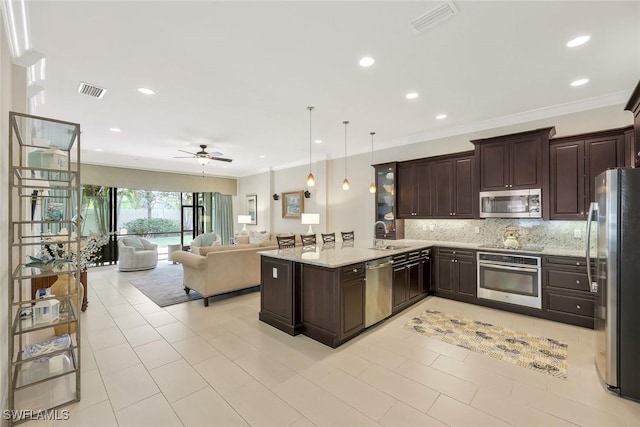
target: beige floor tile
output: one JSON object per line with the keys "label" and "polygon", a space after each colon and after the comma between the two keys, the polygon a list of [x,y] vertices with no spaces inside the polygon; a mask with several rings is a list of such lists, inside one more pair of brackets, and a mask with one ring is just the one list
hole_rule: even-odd
{"label": "beige floor tile", "polygon": [[157,332],[161,334],[165,339],[168,343],[174,343],[195,336],[195,333],[190,329],[181,323],[177,322],[161,326],[156,328]]}
{"label": "beige floor tile", "polygon": [[162,339],[162,336],[156,332],[155,328],[147,324],[146,325],[140,326],[130,329],[124,330],[123,333],[125,337],[132,347],[136,347],[142,345]]}
{"label": "beige floor tile", "polygon": [[87,372],[81,372],[81,399],[79,402],[69,405],[68,409],[73,410],[80,410],[108,400],[109,398],[103,383],[103,379],[99,370],[95,370]]}
{"label": "beige floor tile", "polygon": [[167,400],[171,403],[181,399],[201,389],[208,387],[207,383],[185,360],[181,359],[149,371],[152,377],[161,390]]}
{"label": "beige floor tile", "polygon": [[140,363],[140,361],[128,342],[125,343],[106,348],[95,352],[95,359],[102,375],[106,375],[128,367],[130,367]]}
{"label": "beige floor tile", "polygon": [[288,368],[282,364],[274,360],[267,353],[257,350],[247,356],[235,360],[234,362],[255,379],[269,388],[281,383],[295,376],[296,372]]}
{"label": "beige floor tile", "polygon": [[413,381],[397,373],[377,365],[372,365],[357,377],[371,386],[375,387],[398,400],[403,402],[413,407],[422,412],[426,412],[437,398],[440,393],[423,385]]}
{"label": "beige floor tile", "polygon": [[302,417],[292,424],[291,425],[290,427],[313,427],[317,426],[304,417]]}
{"label": "beige floor tile", "polygon": [[192,365],[194,365],[221,354],[216,349],[200,336],[195,336],[173,343],[172,345],[182,356],[186,360]]}
{"label": "beige floor tile", "polygon": [[520,383],[515,383],[512,394],[511,399],[516,402],[530,406],[565,420],[581,426],[620,426],[625,425],[625,421],[620,417],[574,401],[555,394],[546,392],[536,388]]}
{"label": "beige floor tile", "polygon": [[474,395],[477,390],[477,386],[461,379],[428,366],[423,365],[412,361],[408,361],[398,368],[396,372],[408,378],[418,382],[432,389],[465,403],[470,403]]}
{"label": "beige floor tile", "polygon": [[393,370],[399,367],[403,362],[407,360],[406,358],[384,348],[362,341],[360,341],[349,348],[349,351],[357,354],[363,358],[368,360],[380,366]]}
{"label": "beige floor tile", "polygon": [[117,411],[149,397],[160,392],[152,378],[142,364],[127,368],[114,373],[103,376],[105,387],[114,410]]}
{"label": "beige floor tile", "polygon": [[125,338],[118,327],[111,328],[99,331],[99,333],[91,333],[97,331],[93,331],[88,334],[89,341],[92,349],[95,355],[96,351],[116,345],[121,344],[126,342]]}
{"label": "beige floor tile", "polygon": [[[84,408],[73,410],[71,411],[69,420],[67,421],[56,422],[56,427],[84,427],[88,426],[95,427],[119,427],[116,418],[109,401],[105,399],[105,401]],[[83,389],[83,400],[85,391]]]}
{"label": "beige floor tile", "polygon": [[206,360],[194,366],[194,367],[207,382],[219,393],[223,396],[232,391],[252,381],[253,378],[223,355],[220,355]]}
{"label": "beige floor tile", "polygon": [[148,314],[160,311],[163,311],[163,309],[153,302],[144,302],[146,303],[134,304],[133,307],[141,314]]}
{"label": "beige floor tile", "polygon": [[297,421],[302,415],[296,411],[272,392],[256,381],[252,381],[246,384],[225,396],[227,402],[252,426],[287,426]]}
{"label": "beige floor tile", "polygon": [[255,352],[256,348],[240,338],[230,333],[216,336],[212,338],[208,338],[207,341],[215,347],[219,351],[231,360],[234,360],[246,356]]}
{"label": "beige floor tile", "polygon": [[126,315],[131,314],[139,314],[131,304],[127,302],[127,303],[109,306],[106,307],[106,308],[110,315],[114,318]]}
{"label": "beige floor tile", "polygon": [[[117,326],[113,320],[110,314],[103,312],[104,313],[93,314],[89,314],[82,317],[82,327],[84,331],[91,332],[95,332],[104,330],[111,329]],[[85,314],[91,310],[89,308]]]}
{"label": "beige floor tile", "polygon": [[445,424],[402,402],[397,402],[384,416],[379,423],[386,427],[400,427],[423,426],[446,427]]}
{"label": "beige floor tile", "polygon": [[496,417],[512,425],[526,427],[534,426],[557,427],[570,427],[575,425],[549,414],[535,409],[527,405],[515,402],[491,391],[486,389],[480,388],[472,401],[471,406]]}
{"label": "beige floor tile", "polygon": [[370,418],[355,409],[352,408],[342,417],[335,422],[331,427],[352,427],[356,426],[361,427],[375,427],[380,425]]}
{"label": "beige floor tile", "polygon": [[299,412],[310,421],[317,425],[332,425],[346,414],[352,408],[344,403],[327,391],[314,384],[301,376],[297,375],[272,388],[272,391]]}
{"label": "beige floor tile", "polygon": [[183,426],[170,404],[166,401],[162,394],[159,393],[144,400],[116,412],[116,416],[120,427],[141,427],[145,426],[154,427],[161,426],[166,427]]}
{"label": "beige floor tile", "polygon": [[152,326],[156,328],[165,325],[179,321],[169,313],[163,310],[164,311],[160,311],[149,313],[142,314]]}
{"label": "beige floor tile", "polygon": [[455,426],[461,426],[478,427],[482,426],[491,427],[506,427],[510,425],[482,411],[471,407],[445,395],[440,395],[434,404],[428,412],[428,415],[448,425]]}
{"label": "beige floor tile", "polygon": [[408,342],[415,345],[421,346],[436,353],[446,355],[457,360],[464,361],[471,352],[469,350],[456,346],[431,338],[415,333],[413,337],[406,338]]}
{"label": "beige floor tile", "polygon": [[373,363],[354,352],[345,349],[323,360],[330,365],[343,371],[353,376],[357,376]]}
{"label": "beige floor tile", "polygon": [[546,389],[549,379],[548,375],[523,367],[502,361],[480,353],[471,352],[465,360],[466,364],[490,371],[515,381],[530,385],[542,389]]}
{"label": "beige floor tile", "polygon": [[200,427],[204,426],[219,427],[225,427],[248,426],[245,420],[215,391],[211,387],[207,387],[182,399],[172,404],[173,408],[182,422],[187,427]]}
{"label": "beige floor tile", "polygon": [[503,376],[476,366],[472,365],[442,355],[430,366],[436,369],[481,387],[489,389],[503,397],[509,397],[513,386],[513,381]]}
{"label": "beige floor tile", "polygon": [[435,361],[440,354],[433,351],[427,348],[413,343],[407,340],[406,337],[400,336],[400,334],[404,333],[414,334],[411,332],[398,328],[394,328],[393,333],[399,334],[397,337],[389,336],[385,336],[384,339],[377,339],[377,337],[372,337],[372,340],[375,340],[375,344],[385,349],[403,356],[407,359],[429,366]]}
{"label": "beige floor tile", "polygon": [[326,377],[316,382],[318,385],[331,393],[338,398],[374,420],[379,420],[393,405],[396,401],[392,397],[344,372],[340,371],[334,371]]}
{"label": "beige floor tile", "polygon": [[146,368],[150,370],[174,361],[181,359],[180,354],[168,343],[163,339],[136,347],[134,349],[138,356],[145,366]]}
{"label": "beige floor tile", "polygon": [[134,309],[132,308],[133,312],[116,316],[114,316],[114,321],[121,330],[125,330],[141,326],[148,324],[147,320],[139,313]]}

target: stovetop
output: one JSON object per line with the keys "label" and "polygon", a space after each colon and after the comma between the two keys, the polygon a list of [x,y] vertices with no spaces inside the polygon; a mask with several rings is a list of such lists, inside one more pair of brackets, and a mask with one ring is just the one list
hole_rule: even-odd
{"label": "stovetop", "polygon": [[529,251],[540,252],[544,250],[544,245],[532,245],[534,244],[523,245],[517,248],[507,248],[500,244],[483,244],[478,246],[478,248],[495,249],[518,252],[519,251]]}

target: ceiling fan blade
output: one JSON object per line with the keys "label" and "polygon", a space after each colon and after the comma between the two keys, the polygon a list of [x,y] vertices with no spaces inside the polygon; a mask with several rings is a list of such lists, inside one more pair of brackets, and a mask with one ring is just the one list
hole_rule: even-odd
{"label": "ceiling fan blade", "polygon": [[197,155],[196,154],[196,153],[189,152],[184,150],[179,149],[176,151],[178,151],[189,154],[193,156]]}
{"label": "ceiling fan blade", "polygon": [[185,158],[191,159],[196,157],[192,156],[175,156],[172,158],[181,159],[187,159]]}
{"label": "ceiling fan blade", "polygon": [[228,158],[216,157],[210,157],[211,160],[213,160],[227,162],[232,162],[233,160]]}
{"label": "ceiling fan blade", "polygon": [[213,151],[215,152],[207,153],[208,156],[212,158],[215,157],[221,156],[224,154],[218,151]]}

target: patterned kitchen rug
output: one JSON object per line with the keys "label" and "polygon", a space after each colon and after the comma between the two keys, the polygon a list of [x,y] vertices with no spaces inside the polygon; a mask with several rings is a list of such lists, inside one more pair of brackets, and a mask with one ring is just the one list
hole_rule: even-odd
{"label": "patterned kitchen rug", "polygon": [[412,319],[402,327],[441,341],[458,346],[505,361],[562,379],[567,379],[567,361],[568,345],[557,340],[533,335],[520,331],[510,329],[488,323],[473,320],[432,310],[427,310],[422,314]]}

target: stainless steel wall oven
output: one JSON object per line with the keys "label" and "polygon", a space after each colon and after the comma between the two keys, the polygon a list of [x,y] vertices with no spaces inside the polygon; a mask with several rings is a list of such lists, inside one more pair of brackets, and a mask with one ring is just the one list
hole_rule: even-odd
{"label": "stainless steel wall oven", "polygon": [[542,294],[541,285],[542,281],[541,266],[541,258],[536,256],[485,252],[477,252],[477,297],[487,299],[541,309],[542,305]]}

